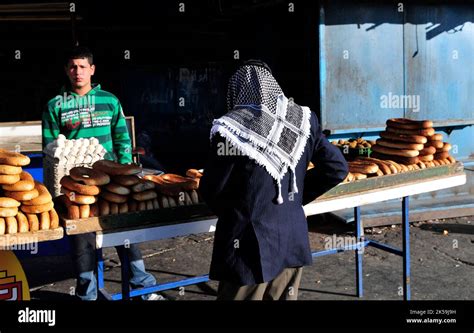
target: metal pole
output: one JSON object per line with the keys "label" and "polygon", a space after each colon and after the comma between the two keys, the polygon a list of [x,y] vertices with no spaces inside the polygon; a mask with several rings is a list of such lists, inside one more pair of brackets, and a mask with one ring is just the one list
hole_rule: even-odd
{"label": "metal pole", "polygon": [[99,290],[104,288],[104,265],[102,248],[96,250],[97,264],[97,272],[98,288]]}
{"label": "metal pole", "polygon": [[409,220],[409,196],[404,196],[402,203],[402,216],[403,250],[403,290],[404,300],[411,300],[410,281],[410,242],[409,227],[410,229]]}
{"label": "metal pole", "polygon": [[130,274],[129,260],[127,248],[123,248],[121,262],[121,266],[122,288],[122,300],[129,300],[130,298],[130,290],[129,286]]}
{"label": "metal pole", "polygon": [[[363,256],[361,248],[363,249],[363,245],[357,247],[355,251],[356,269],[357,293],[357,297],[363,297],[363,283],[362,268]],[[360,207],[354,207],[354,216],[356,231],[356,240],[357,244],[362,243],[362,229],[360,215]]]}

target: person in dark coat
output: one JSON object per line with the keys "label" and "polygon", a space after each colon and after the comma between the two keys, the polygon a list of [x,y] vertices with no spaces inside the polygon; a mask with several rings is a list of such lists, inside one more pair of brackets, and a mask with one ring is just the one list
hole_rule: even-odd
{"label": "person in dark coat", "polygon": [[[213,122],[211,133],[211,155],[200,184],[200,192],[205,201],[218,217],[210,273],[211,279],[220,281],[217,300],[296,299],[303,266],[312,265],[307,223],[302,205],[340,183],[348,173],[348,166],[341,152],[324,137],[316,116],[309,108],[300,106],[287,98],[265,63],[253,61],[242,65],[229,81],[227,99],[228,113]],[[311,181],[303,197],[306,170],[310,161],[315,165],[308,177]]]}

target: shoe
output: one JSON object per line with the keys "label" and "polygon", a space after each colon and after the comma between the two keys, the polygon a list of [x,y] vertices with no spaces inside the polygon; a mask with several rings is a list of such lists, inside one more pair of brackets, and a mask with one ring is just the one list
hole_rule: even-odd
{"label": "shoe", "polygon": [[149,294],[147,299],[144,300],[148,301],[155,301],[166,300],[166,298],[161,295],[154,293],[150,294]]}

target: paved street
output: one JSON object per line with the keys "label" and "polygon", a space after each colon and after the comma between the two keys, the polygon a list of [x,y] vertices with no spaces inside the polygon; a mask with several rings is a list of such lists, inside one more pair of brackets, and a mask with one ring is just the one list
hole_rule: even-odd
{"label": "paved street", "polygon": [[[460,218],[419,222],[412,224],[411,230],[412,290],[412,300],[474,300],[474,216]],[[208,273],[212,250],[213,234],[202,234],[146,243],[141,246],[147,269],[154,274],[159,282],[166,282]],[[355,300],[355,257],[353,252],[345,252],[324,257],[316,258],[313,265],[304,269],[299,299],[304,300]],[[31,258],[21,260],[32,290],[31,297],[37,299],[69,299],[75,285],[71,261],[68,256]],[[402,298],[402,258],[373,248],[366,248],[364,254],[363,274],[364,278],[364,300],[396,300]],[[350,240],[353,235],[352,226],[348,225],[311,218],[309,222],[312,249],[322,249],[333,240]],[[212,282],[187,287],[183,290],[172,290],[161,293],[166,298],[172,300],[215,300],[217,284]],[[114,248],[104,250],[106,270],[106,287],[110,292],[120,292],[120,263]],[[401,247],[401,225],[378,228],[366,228],[365,237]]]}

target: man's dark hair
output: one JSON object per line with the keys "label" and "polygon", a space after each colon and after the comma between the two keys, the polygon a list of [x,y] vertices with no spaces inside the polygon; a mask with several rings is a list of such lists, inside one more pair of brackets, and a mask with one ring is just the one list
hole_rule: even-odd
{"label": "man's dark hair", "polygon": [[93,55],[89,48],[82,46],[76,46],[70,50],[65,58],[65,65],[67,65],[70,59],[87,59],[90,65],[94,65],[93,59]]}

